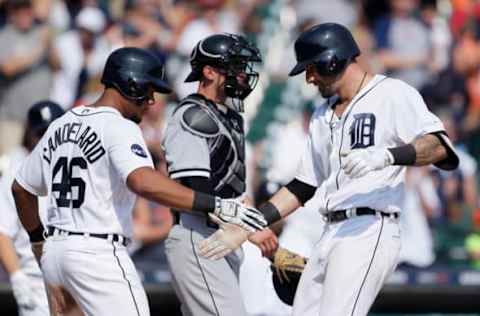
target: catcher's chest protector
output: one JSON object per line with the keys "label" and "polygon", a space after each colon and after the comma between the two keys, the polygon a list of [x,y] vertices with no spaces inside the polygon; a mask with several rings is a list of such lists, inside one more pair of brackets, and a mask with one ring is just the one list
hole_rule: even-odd
{"label": "catcher's chest protector", "polygon": [[246,185],[245,152],[243,118],[236,112],[230,109],[224,112],[219,109],[216,104],[197,94],[193,94],[182,100],[178,108],[183,107],[189,107],[184,113],[182,121],[182,125],[191,132],[207,139],[210,152],[211,179],[214,188],[215,194],[223,198],[230,198],[239,196],[244,193]]}

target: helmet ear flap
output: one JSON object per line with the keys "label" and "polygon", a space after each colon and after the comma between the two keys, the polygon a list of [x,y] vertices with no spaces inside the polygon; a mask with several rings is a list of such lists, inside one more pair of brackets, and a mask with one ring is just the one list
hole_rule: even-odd
{"label": "helmet ear flap", "polygon": [[128,78],[127,83],[128,94],[131,96],[136,98],[142,95],[142,92],[140,88],[137,84],[132,78]]}

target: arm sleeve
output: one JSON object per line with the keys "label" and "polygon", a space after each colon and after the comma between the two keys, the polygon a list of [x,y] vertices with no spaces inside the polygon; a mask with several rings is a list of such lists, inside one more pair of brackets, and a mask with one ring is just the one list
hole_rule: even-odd
{"label": "arm sleeve", "polygon": [[412,142],[417,138],[430,133],[441,132],[445,130],[444,126],[440,119],[431,112],[428,109],[420,94],[413,88],[403,83],[402,82],[403,88],[399,89],[397,96],[394,98],[393,111],[393,119],[395,131],[401,143],[407,144]]}
{"label": "arm sleeve", "polygon": [[0,188],[0,233],[1,233],[11,238],[15,236],[18,231],[19,227],[19,223],[18,216],[16,212],[15,206],[12,195],[9,189],[11,184],[1,183]]}
{"label": "arm sleeve", "polygon": [[44,137],[42,139],[21,165],[17,173],[15,178],[18,183],[26,190],[30,193],[37,196],[43,196],[47,194],[48,190],[46,182],[44,176],[43,160],[42,155],[43,141]]}
{"label": "arm sleeve", "polygon": [[311,132],[308,136],[306,145],[305,145],[303,154],[299,164],[295,178],[299,181],[314,187],[318,187],[318,182],[316,176],[315,168],[313,160],[313,153],[314,153],[311,136]]}
{"label": "arm sleeve", "polygon": [[313,186],[310,185],[300,181],[297,179],[295,179],[286,185],[286,188],[293,194],[294,194],[301,203],[303,205],[309,200],[313,197],[316,191],[317,187]]}
{"label": "arm sleeve", "polygon": [[111,163],[126,184],[126,182],[129,174],[138,168],[145,167],[153,168],[153,163],[140,129],[135,123],[122,119],[112,123],[111,126],[105,127],[105,146]]}
{"label": "arm sleeve", "polygon": [[191,188],[192,190],[200,192],[214,195],[214,192],[213,187],[211,182],[208,178],[195,176],[196,177],[187,177],[179,178],[180,183],[185,186]]}
{"label": "arm sleeve", "polygon": [[460,152],[459,150],[459,155],[460,163],[459,167],[461,171],[464,175],[474,177],[477,173],[477,163],[473,157],[469,154],[465,152]]}
{"label": "arm sleeve", "polygon": [[210,178],[210,154],[207,139],[198,135],[195,135],[183,128],[180,122],[183,112],[181,108],[173,115],[168,124],[163,142],[169,175],[173,179],[188,177],[199,177]]}

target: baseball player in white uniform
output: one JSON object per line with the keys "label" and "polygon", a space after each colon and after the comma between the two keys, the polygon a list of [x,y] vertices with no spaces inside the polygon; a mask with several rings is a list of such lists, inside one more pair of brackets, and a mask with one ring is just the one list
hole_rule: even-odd
{"label": "baseball player in white uniform", "polygon": [[[22,145],[14,149],[8,156],[8,166],[0,181],[0,261],[9,275],[10,282],[20,315],[25,316],[46,316],[50,314],[47,297],[42,274],[32,252],[27,234],[20,222],[16,210],[10,188],[14,180],[15,174],[21,164],[39,140],[51,122],[62,115],[64,111],[58,104],[48,101],[41,101],[32,105],[27,115],[26,127]],[[43,222],[45,199],[39,199],[40,208]]]}
{"label": "baseball player in white uniform", "polygon": [[[458,167],[458,159],[444,131],[442,122],[429,111],[417,91],[402,81],[368,73],[357,64],[355,58],[361,53],[349,30],[339,24],[326,23],[317,25],[302,33],[295,43],[297,64],[289,74],[293,76],[306,71],[306,81],[318,87],[319,92],[328,100],[315,111],[310,123],[308,143],[294,180],[281,189],[260,209],[270,224],[286,216],[310,199],[319,185],[325,189],[320,210],[327,222],[322,238],[316,245],[299,282],[293,306],[293,315],[327,315],[331,316],[366,315],[385,281],[395,268],[400,247],[400,233],[398,220],[403,204],[405,172],[406,166],[434,164],[449,171]],[[201,253],[208,257],[218,258],[217,251],[226,252],[225,248],[235,248],[231,233],[227,241],[223,232],[202,243]]]}
{"label": "baseball player in white uniform", "polygon": [[[19,170],[12,188],[20,220],[26,229],[47,283],[58,299],[60,309],[64,307],[63,299],[71,295],[86,315],[149,315],[148,301],[139,277],[126,249],[132,234],[132,209],[136,194],[159,203],[185,210],[194,209],[199,212],[210,212],[232,225],[254,231],[263,227],[266,223],[256,210],[250,209],[233,200],[225,200],[206,194],[192,191],[155,171],[138,124],[149,105],[154,103],[154,92],[167,93],[171,91],[165,82],[163,63],[146,50],[126,47],[114,51],[107,60],[102,78],[105,89],[103,94],[93,105],[76,107],[52,123],[41,140]],[[38,217],[37,196],[48,195],[46,228],[42,226]]]}

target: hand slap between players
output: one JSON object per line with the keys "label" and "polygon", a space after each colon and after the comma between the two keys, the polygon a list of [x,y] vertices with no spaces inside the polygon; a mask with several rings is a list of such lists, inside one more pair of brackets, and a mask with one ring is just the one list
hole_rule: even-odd
{"label": "hand slap between players", "polygon": [[256,209],[252,207],[247,206],[237,199],[223,199],[217,198],[216,203],[216,207],[214,211],[214,215],[219,218],[222,222],[234,224],[240,226],[244,229],[250,232],[261,230],[267,226],[267,222],[264,217],[262,213]]}
{"label": "hand slap between players", "polygon": [[218,217],[212,214],[208,214],[211,220],[219,225],[219,229],[206,239],[201,242],[199,246],[200,254],[203,257],[209,259],[218,260],[223,258],[233,251],[239,248],[248,238],[252,233],[251,231],[246,229],[242,226],[223,221]]}
{"label": "hand slap between players", "polygon": [[341,153],[342,161],[342,168],[349,177],[354,178],[358,178],[363,176],[372,171],[384,169],[386,167],[391,165],[394,160],[392,155],[388,149],[384,148],[375,148],[371,147],[366,149],[357,149]]}

